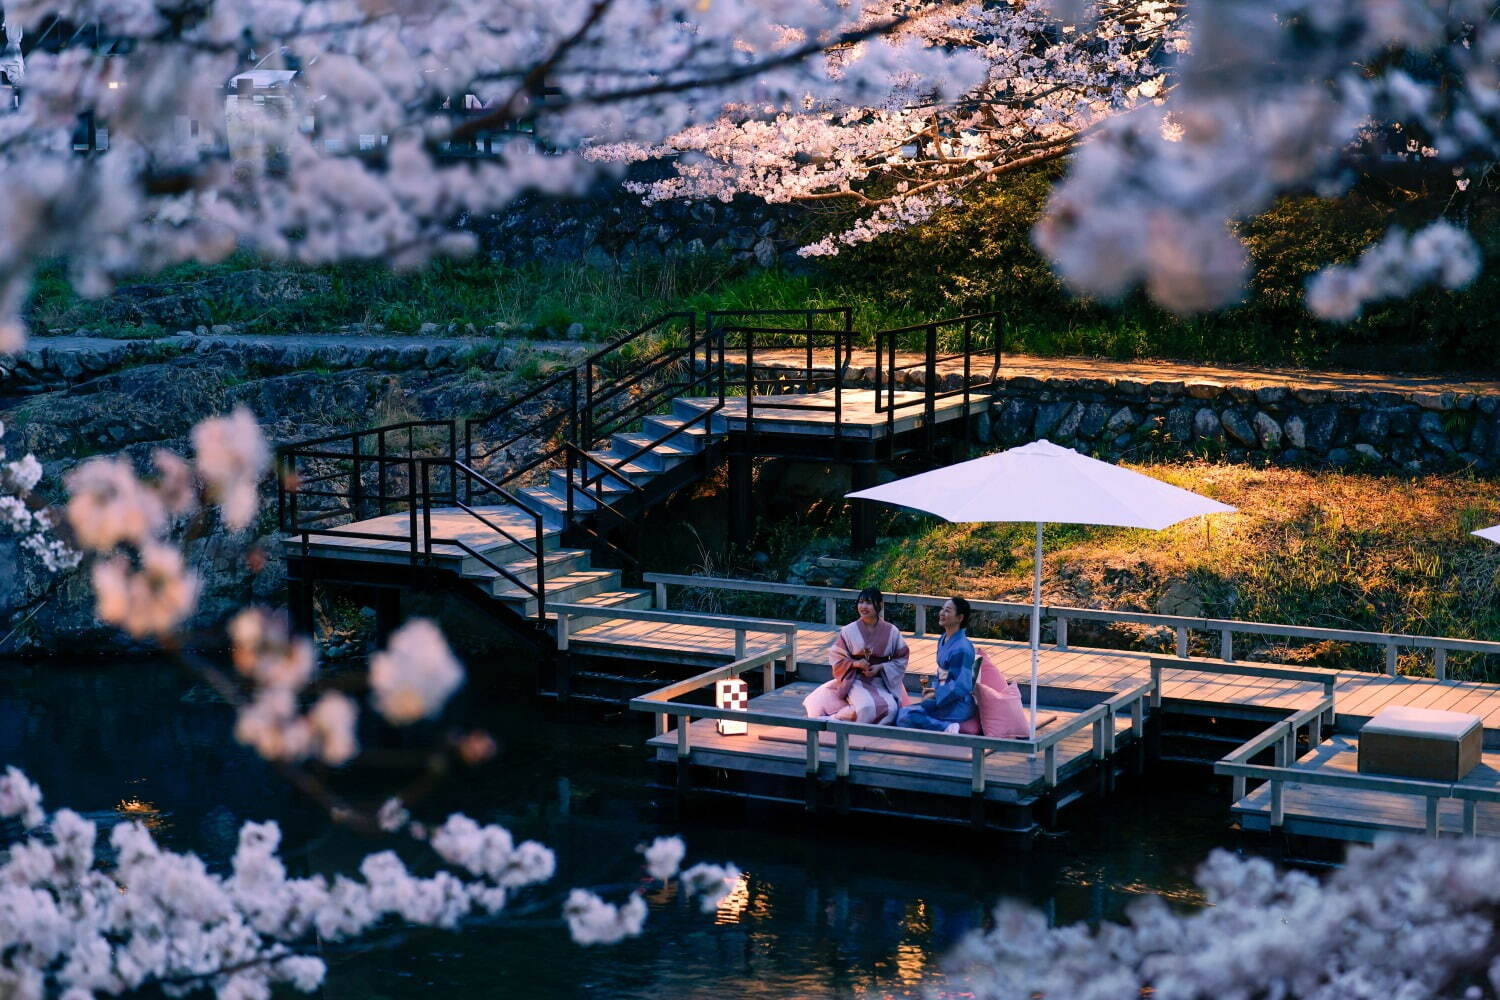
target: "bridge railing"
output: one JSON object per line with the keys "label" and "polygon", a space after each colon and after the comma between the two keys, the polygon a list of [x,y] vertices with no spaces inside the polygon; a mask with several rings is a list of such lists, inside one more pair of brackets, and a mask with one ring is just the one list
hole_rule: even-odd
{"label": "bridge railing", "polygon": [[356,521],[411,509],[421,499],[416,460],[425,457],[452,457],[457,433],[453,420],[414,420],[283,444],[276,449],[278,524],[282,532],[325,531],[331,527],[327,522],[337,518]]}
{"label": "bridge railing", "polygon": [[[939,402],[962,396],[964,421],[967,427],[972,399],[987,401],[997,383],[1004,343],[1000,312],[985,312],[875,333],[875,405],[877,413],[885,413],[888,437],[893,437],[899,417],[921,413],[929,441],[933,438]],[[921,372],[921,390],[916,399],[897,399],[904,373]],[[943,389],[939,365],[962,361],[961,386]],[[986,347],[992,356],[988,372],[975,364],[978,352]],[[920,352],[919,360],[897,363],[901,353]]]}
{"label": "bridge railing", "polygon": [[[1069,650],[1069,623],[1075,621],[1117,622],[1159,627],[1174,632],[1177,657],[1188,658],[1192,633],[1205,633],[1218,637],[1220,660],[1235,663],[1234,635],[1242,634],[1310,641],[1333,641],[1373,647],[1383,652],[1383,672],[1394,677],[1400,649],[1431,651],[1434,676],[1439,680],[1447,680],[1448,653],[1461,652],[1500,657],[1500,642],[1448,637],[1327,628],[1050,605],[1041,606],[1043,620],[1053,625],[1056,649]],[[770,581],[649,573],[643,579],[656,588],[658,606],[666,607],[668,586],[777,595],[821,601],[825,625],[838,625],[841,601],[851,610],[859,592],[854,589],[787,584]],[[887,607],[913,607],[915,636],[927,633],[927,610],[941,607],[947,598],[941,595],[885,593]],[[971,600],[973,611],[1011,618],[1029,616],[1033,607],[1028,603]]]}

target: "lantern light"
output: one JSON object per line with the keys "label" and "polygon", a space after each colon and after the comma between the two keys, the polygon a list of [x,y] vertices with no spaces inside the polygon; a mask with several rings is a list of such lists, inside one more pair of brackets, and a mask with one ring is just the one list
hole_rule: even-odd
{"label": "lantern light", "polygon": [[[745,712],[748,708],[749,694],[746,682],[739,678],[716,681],[716,708]],[[738,735],[748,733],[748,722],[725,719],[718,719],[717,730],[720,735]]]}

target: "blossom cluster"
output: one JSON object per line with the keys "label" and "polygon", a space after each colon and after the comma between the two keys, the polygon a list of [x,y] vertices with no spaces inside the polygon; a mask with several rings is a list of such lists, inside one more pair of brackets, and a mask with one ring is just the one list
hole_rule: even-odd
{"label": "blossom cluster", "polygon": [[[1084,6],[1069,23],[1059,23],[1043,0],[1001,4],[932,4],[917,0],[887,4],[887,12],[909,18],[881,44],[899,50],[940,49],[954,54],[951,70],[939,80],[904,74],[893,76],[884,90],[863,92],[858,101],[804,98],[779,105],[761,101],[737,106],[717,121],[683,130],[658,145],[598,145],[590,154],[604,160],[671,159],[674,175],[632,187],[649,201],[678,197],[728,200],[742,193],[774,203],[833,200],[847,202],[860,211],[852,224],[800,250],[804,256],[826,255],[926,220],[967,187],[1071,150],[1080,138],[1112,116],[1160,99],[1166,88],[1163,66],[1187,45],[1178,4],[1151,0]],[[844,70],[841,60],[831,60],[827,71],[835,77]]]}
{"label": "blossom cluster", "polygon": [[[1108,122],[1079,149],[1035,233],[1037,243],[1074,290],[1113,298],[1142,283],[1156,300],[1181,313],[1214,308],[1236,301],[1244,285],[1248,262],[1230,226],[1267,209],[1278,194],[1309,190],[1332,196],[1347,188],[1356,167],[1377,171],[1387,161],[1430,160],[1465,188],[1470,167],[1486,167],[1500,151],[1500,32],[1490,3],[1479,0],[1435,4],[1420,0],[1277,0],[1254,4],[1198,4],[1192,10],[1188,49],[1171,71],[1172,86],[1159,106],[1141,106]],[[1448,226],[1434,231],[1430,251],[1455,263],[1417,268],[1394,266],[1390,248],[1312,285],[1308,307],[1331,318],[1349,318],[1364,301],[1407,293],[1420,284],[1436,280],[1451,288],[1473,273],[1477,251],[1468,235]],[[1402,148],[1392,149],[1392,137],[1409,136]]]}
{"label": "blossom cluster", "polygon": [[[0,819],[16,818],[32,835],[13,845],[0,869],[0,993],[21,1000],[59,992],[73,1000],[156,985],[173,997],[208,986],[221,998],[265,998],[277,982],[302,992],[315,991],[325,978],[324,961],[300,952],[315,942],[350,940],[392,917],[414,925],[453,928],[467,919],[492,917],[502,911],[510,894],[550,881],[556,868],[552,852],[536,842],[515,843],[506,829],[454,815],[432,833],[430,843],[437,858],[453,867],[418,876],[391,850],[370,854],[359,865],[359,876],[289,878],[278,853],[282,833],[275,822],[243,824],[228,875],[213,874],[197,856],[163,850],[139,822],[120,823],[109,834],[113,865],[96,855],[97,825],[64,808],[46,819],[39,789],[12,766],[0,780]],[[646,905],[638,894],[617,909],[583,890],[574,891],[563,911],[581,943],[613,942],[642,931]],[[676,865],[651,872],[665,880],[676,874]],[[683,844],[674,840],[677,859]]]}
{"label": "blossom cluster", "polygon": [[22,549],[37,560],[48,573],[57,573],[71,569],[80,563],[81,554],[53,533],[55,526],[53,513],[46,508],[37,506],[33,498],[43,474],[42,466],[33,453],[28,453],[16,460],[7,462],[3,440],[5,432],[4,424],[0,422],[0,529],[19,536]]}
{"label": "blossom cluster", "polygon": [[1049,926],[1045,915],[1013,903],[996,909],[993,929],[968,937],[951,956],[957,972],[986,1000],[1022,1000],[1038,996],[1101,1000],[1150,995],[1165,1000],[1228,1000],[1279,996],[1288,1000],[1347,1000],[1401,997],[1410,1000],[1482,996],[1500,992],[1500,951],[1494,933],[1494,916],[1500,903],[1500,844],[1492,840],[1437,841],[1397,837],[1351,851],[1344,866],[1322,881],[1302,871],[1278,871],[1268,860],[1215,851],[1196,876],[1211,906],[1189,913],[1176,912],[1157,896],[1145,897],[1133,905],[1124,924]]}
{"label": "blossom cluster", "polygon": [[[3,20],[17,32],[54,24],[96,24],[111,45],[38,47],[27,55],[18,107],[0,108],[0,190],[5,191],[6,225],[0,233],[0,353],[19,350],[25,341],[20,310],[36,260],[68,259],[75,286],[87,294],[104,293],[115,276],[187,259],[212,262],[244,244],[266,255],[313,263],[353,257],[414,265],[435,252],[464,252],[473,240],[451,231],[453,220],[502,208],[521,193],[577,194],[600,175],[601,166],[578,154],[585,142],[653,143],[742,103],[783,105],[813,95],[856,99],[888,90],[893,77],[939,82],[962,56],[937,47],[866,44],[895,22],[875,0],[437,0],[422,4],[335,0],[211,0],[186,19],[170,0],[7,0]],[[296,70],[291,105],[238,99],[225,82],[250,67]],[[72,135],[83,112],[107,128],[110,148],[101,155],[74,156]],[[492,155],[478,159],[450,154],[486,142]],[[826,72],[835,51],[838,73]]]}
{"label": "blossom cluster", "polygon": [[142,482],[128,457],[93,457],[70,471],[65,481],[69,496],[65,514],[78,545],[96,556],[90,571],[96,598],[96,613],[101,621],[119,626],[136,638],[168,636],[190,616],[198,596],[201,581],[186,565],[181,550],[164,536],[171,517],[198,510],[198,479],[206,496],[219,502],[227,526],[237,530],[247,525],[257,505],[256,490],[269,465],[269,451],[259,427],[250,411],[240,408],[228,416],[206,419],[193,430],[196,462],[191,466],[171,452],[159,448],[152,457],[158,474],[155,483]]}

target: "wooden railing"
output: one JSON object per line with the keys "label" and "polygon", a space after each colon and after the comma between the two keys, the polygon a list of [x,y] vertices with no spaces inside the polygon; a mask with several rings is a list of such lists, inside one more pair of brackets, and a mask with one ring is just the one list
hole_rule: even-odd
{"label": "wooden railing", "polygon": [[[1230,620],[1043,605],[1042,616],[1054,626],[1057,650],[1069,649],[1068,625],[1072,621],[1122,622],[1169,628],[1175,631],[1177,657],[1187,658],[1191,632],[1218,633],[1220,658],[1225,662],[1234,662],[1233,636],[1237,633],[1317,641],[1338,641],[1378,647],[1384,649],[1384,673],[1394,677],[1399,649],[1432,649],[1434,676],[1439,680],[1447,680],[1447,654],[1453,651],[1472,652],[1484,655],[1500,655],[1500,642],[1393,633],[1383,633]],[[644,576],[645,582],[655,585],[657,607],[666,607],[667,586],[680,586],[708,590],[739,591],[823,600],[825,624],[835,625],[839,623],[838,603],[855,601],[859,592],[855,589],[807,586],[762,581],[651,573]],[[915,610],[915,626],[912,634],[919,637],[927,633],[926,609],[941,607],[948,597],[927,594],[885,593],[886,606],[912,606]],[[972,611],[1024,618],[1031,614],[1031,604],[970,600]]]}
{"label": "wooden railing", "polygon": [[[789,675],[797,671],[797,634],[799,630],[795,623],[731,616],[701,614],[694,612],[639,609],[584,604],[552,603],[547,605],[547,611],[557,617],[556,648],[560,651],[568,651],[572,624],[581,619],[620,619],[671,624],[685,624],[705,628],[726,630],[733,634],[735,663],[761,655],[747,657],[747,636],[753,632],[782,635],[786,659],[785,667]],[[774,690],[774,661],[766,667],[764,691]]]}
{"label": "wooden railing", "polygon": [[[1014,752],[1043,757],[1043,780],[1048,788],[1058,784],[1057,746],[1065,739],[1092,727],[1094,760],[1103,760],[1114,754],[1116,719],[1129,712],[1137,739],[1144,731],[1147,704],[1152,698],[1154,682],[1144,683],[1085,710],[1036,739],[1012,739],[901,728],[853,722],[807,718],[755,710],[735,710],[674,702],[680,697],[757,668],[764,669],[762,693],[774,691],[774,666],[777,659],[795,660],[795,633],[789,634],[780,648],[740,657],[730,663],[631,699],[631,709],[654,714],[657,734],[669,733],[668,718],[675,720],[678,760],[689,760],[692,750],[690,729],[693,719],[725,719],[776,728],[797,730],[805,733],[807,775],[815,778],[820,768],[819,732],[835,733],[835,775],[841,779],[850,776],[849,737],[859,735],[900,740],[930,745],[968,748],[971,752],[971,792],[981,796],[985,789],[985,759],[994,752]],[[591,606],[551,605],[555,609],[572,609]],[[644,616],[653,613],[632,611],[631,616]],[[668,620],[672,618],[642,617],[642,620]],[[736,629],[743,620],[729,620]],[[758,621],[751,630],[764,630]]]}

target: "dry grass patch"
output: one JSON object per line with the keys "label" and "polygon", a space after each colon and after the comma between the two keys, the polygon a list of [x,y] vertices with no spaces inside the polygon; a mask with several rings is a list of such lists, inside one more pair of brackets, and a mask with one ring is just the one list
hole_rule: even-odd
{"label": "dry grass patch", "polygon": [[[1238,507],[1236,514],[1194,519],[1162,531],[1055,525],[1047,526],[1043,599],[1046,603],[1348,629],[1500,640],[1500,547],[1470,536],[1470,530],[1500,521],[1500,493],[1493,482],[1460,475],[1411,478],[1364,473],[1252,468],[1221,464],[1134,465],[1140,471]],[[865,582],[893,590],[966,594],[977,599],[1029,601],[1033,535],[1030,525],[929,524],[882,547],[866,573]],[[1338,642],[1289,647],[1262,645],[1239,649],[1239,655],[1371,670],[1379,663],[1379,652]],[[1452,676],[1500,677],[1500,656],[1488,664],[1456,653],[1449,658]],[[1139,629],[1094,637],[1111,644],[1171,644],[1159,631]],[[1428,657],[1403,652],[1402,672],[1429,673]]]}

